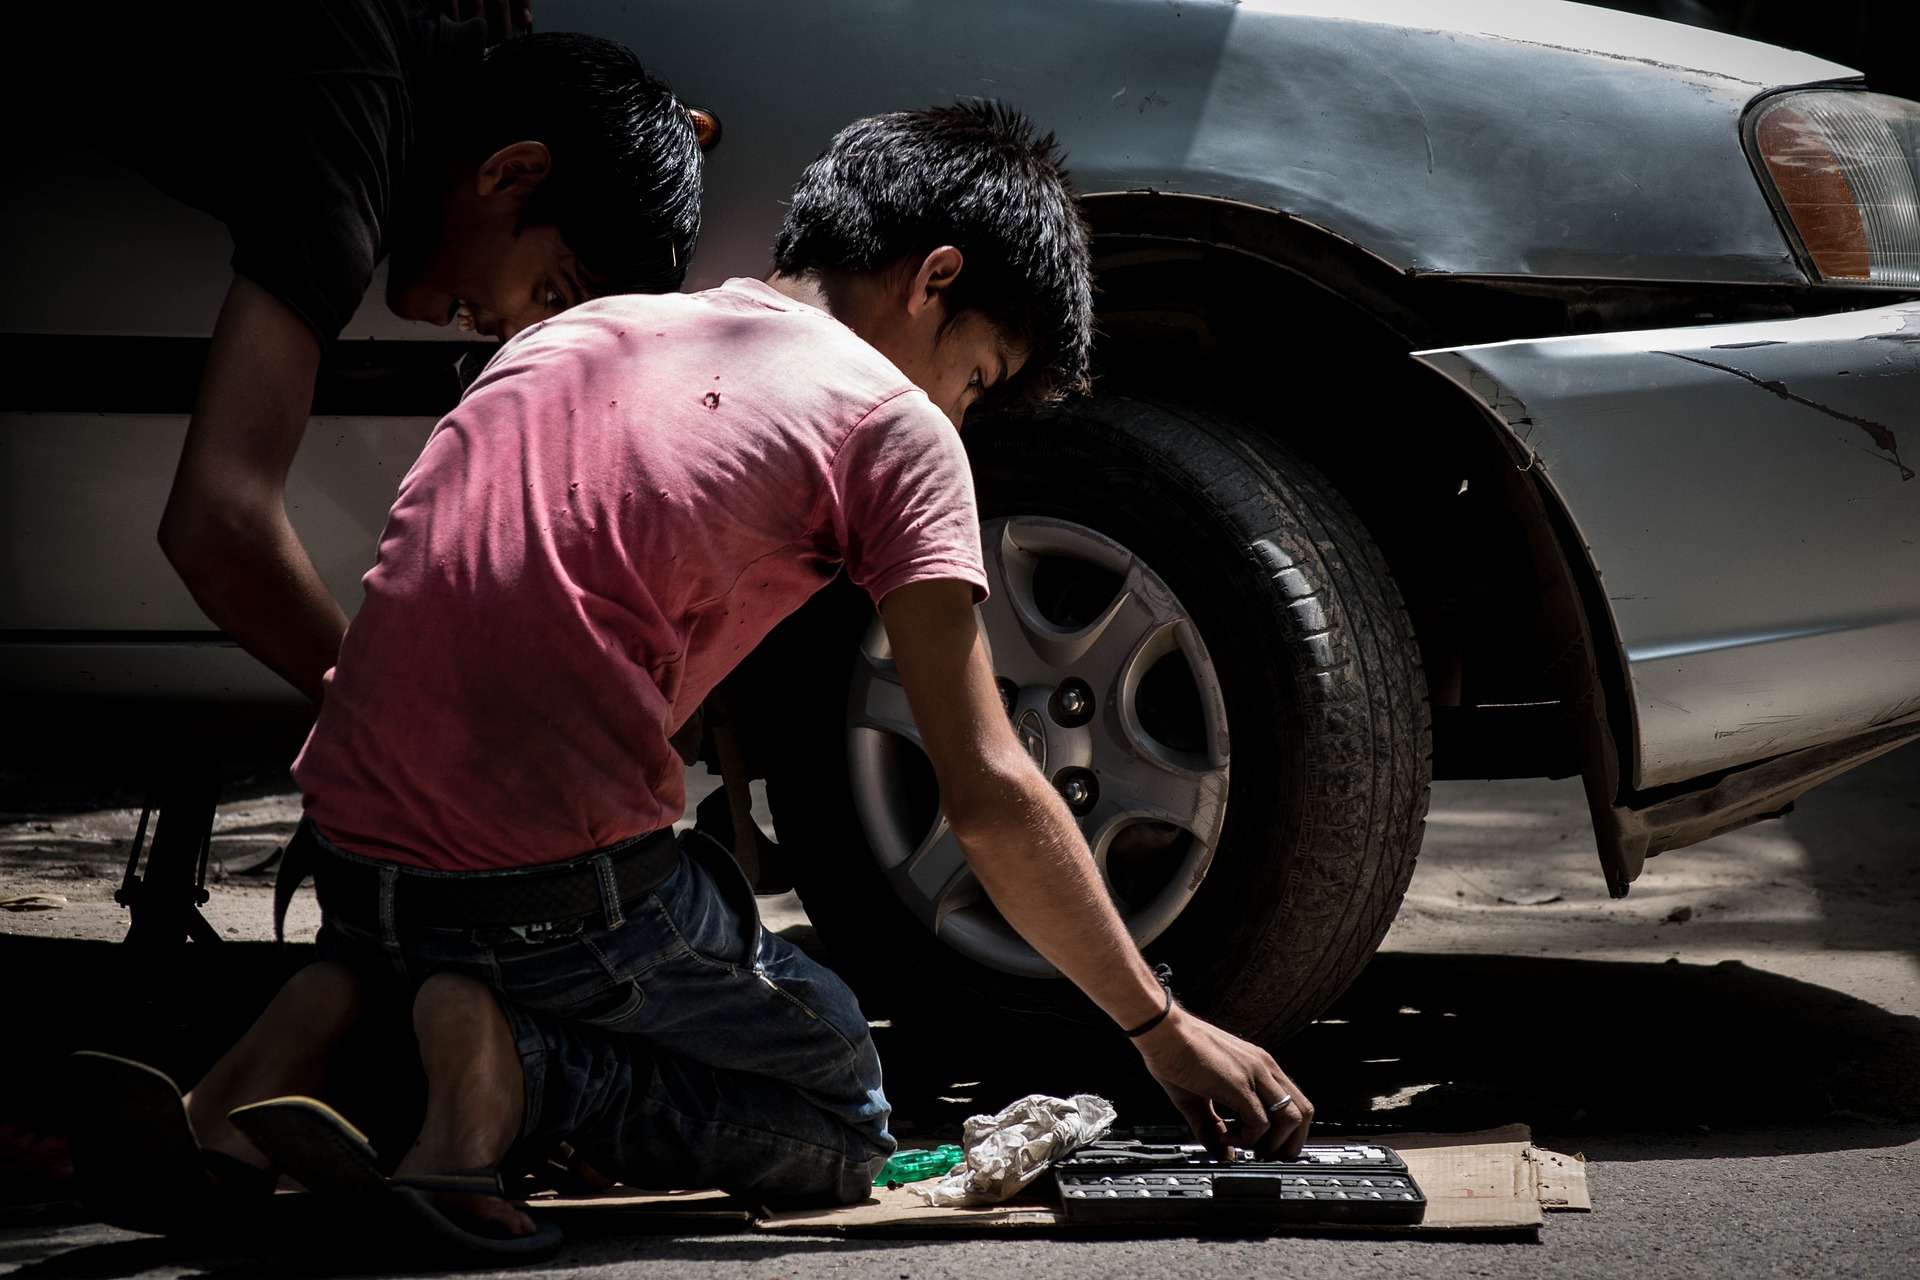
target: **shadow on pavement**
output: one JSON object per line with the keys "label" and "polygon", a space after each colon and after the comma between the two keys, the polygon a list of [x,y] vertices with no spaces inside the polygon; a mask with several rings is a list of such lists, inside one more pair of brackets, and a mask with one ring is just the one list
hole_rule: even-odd
{"label": "shadow on pavement", "polygon": [[[1520,1120],[1555,1150],[1597,1150],[1618,1161],[1884,1148],[1912,1141],[1920,1118],[1920,1023],[1826,988],[1729,963],[1715,966],[1383,953],[1327,1018],[1281,1048],[1281,1061],[1318,1104],[1322,1138],[1379,1129],[1461,1131]],[[69,1048],[98,1044],[162,1063],[187,1083],[251,1015],[304,950],[240,944],[208,950],[172,973],[143,968],[122,947],[50,939],[0,938],[0,969],[17,976],[13,1026],[27,1029],[0,1058],[0,1121],[58,1133],[60,1064]],[[967,1115],[995,1109],[1029,1092],[1103,1091],[1119,1105],[1123,1124],[1171,1123],[1178,1119],[1117,1033],[1007,1041],[985,1056],[958,1032],[932,1037],[879,1029],[901,1136],[910,1142],[949,1137]],[[58,1216],[38,1227],[22,1219],[0,1220],[30,1233],[2,1257],[21,1279],[104,1280],[181,1267],[223,1280],[372,1273],[339,1256],[288,1256],[281,1243],[315,1233],[290,1230],[268,1246],[236,1240],[197,1249],[158,1240],[103,1239],[104,1228],[63,1225]],[[577,1232],[558,1265],[644,1259],[761,1263],[785,1254],[840,1247],[827,1240],[607,1236]],[[37,1200],[66,1198],[69,1188],[42,1184]]]}
{"label": "shadow on pavement", "polygon": [[[1317,1104],[1322,1135],[1367,1129],[1462,1131],[1518,1121],[1567,1148],[1638,1133],[1685,1136],[1692,1156],[1749,1154],[1754,1136],[1790,1128],[1795,1150],[1841,1150],[1892,1146],[1909,1140],[1920,1115],[1920,1021],[1823,987],[1739,965],[1651,964],[1383,952],[1327,1017],[1280,1048],[1281,1063]],[[75,1047],[103,1048],[154,1062],[188,1085],[239,1032],[310,949],[247,943],[185,950],[167,967],[114,944],[0,936],[0,970],[10,974],[8,1051],[0,1057],[0,1138],[0,1203],[58,1199],[62,1062]],[[913,1141],[949,1137],[969,1115],[998,1108],[1028,1093],[1103,1092],[1119,1104],[1123,1124],[1177,1123],[1177,1116],[1117,1032],[1068,1036],[1024,1030],[987,1045],[956,1027],[940,1035],[877,1030],[901,1137]],[[343,1074],[380,1081],[375,1098],[339,1099],[385,1149],[404,1147],[418,1094],[417,1065],[390,1039]]]}
{"label": "shadow on pavement", "polygon": [[[1350,1128],[1461,1132],[1518,1121],[1563,1143],[1638,1133],[1685,1134],[1692,1157],[1715,1155],[1718,1141],[1745,1155],[1751,1144],[1738,1136],[1792,1127],[1797,1150],[1839,1150],[1897,1145],[1913,1138],[1902,1126],[1920,1122],[1920,1022],[1829,989],[1740,965],[1646,964],[1492,956],[1382,953],[1326,1017],[1279,1048],[1277,1058],[1318,1107],[1318,1131],[1331,1139]],[[1122,1123],[1177,1123],[1177,1117],[1117,1036],[1054,1037],[993,1065],[951,1043],[929,1043],[881,1031],[890,1091],[910,1138],[947,1132],[976,1111],[991,1110],[1029,1092],[1103,1091],[1120,1106]]]}
{"label": "shadow on pavement", "polygon": [[[1869,1147],[1905,1140],[1879,1128],[1920,1121],[1920,1021],[1823,987],[1729,962],[1693,965],[1389,953],[1379,956],[1332,1012],[1282,1051],[1329,1119],[1389,1123],[1398,1128],[1460,1129],[1521,1120],[1542,1131],[1573,1135],[1659,1130],[1728,1132],[1813,1123],[1809,1150]],[[1696,1154],[1711,1154],[1712,1144],[1695,1143]]]}
{"label": "shadow on pavement", "polygon": [[1805,850],[1808,874],[1823,904],[1818,927],[1821,944],[1835,950],[1895,950],[1920,959],[1920,742],[1893,751],[1807,793],[1783,821],[1786,829]]}

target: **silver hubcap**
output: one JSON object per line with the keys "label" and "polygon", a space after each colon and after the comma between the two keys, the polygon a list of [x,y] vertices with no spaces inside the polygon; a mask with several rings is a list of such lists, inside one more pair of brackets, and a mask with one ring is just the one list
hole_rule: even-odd
{"label": "silver hubcap", "polygon": [[[1190,902],[1209,865],[1224,822],[1228,784],[1228,726],[1217,673],[1194,624],[1165,583],[1118,542],[1083,526],[1051,518],[1017,517],[986,521],[982,530],[991,597],[977,612],[1013,729],[1029,755],[1072,808],[1113,899],[1135,940],[1144,945],[1165,930]],[[985,898],[937,804],[937,791],[878,619],[865,636],[850,688],[848,740],[854,802],[869,846],[901,899],[940,939],[976,961],[1015,975],[1053,976],[1055,971],[1008,926]]]}

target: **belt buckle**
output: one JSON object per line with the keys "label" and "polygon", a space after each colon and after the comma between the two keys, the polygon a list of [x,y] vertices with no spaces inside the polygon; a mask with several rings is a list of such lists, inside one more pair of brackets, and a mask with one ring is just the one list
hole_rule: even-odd
{"label": "belt buckle", "polygon": [[506,931],[528,945],[540,945],[577,936],[584,932],[586,917],[573,917],[563,919],[508,926]]}

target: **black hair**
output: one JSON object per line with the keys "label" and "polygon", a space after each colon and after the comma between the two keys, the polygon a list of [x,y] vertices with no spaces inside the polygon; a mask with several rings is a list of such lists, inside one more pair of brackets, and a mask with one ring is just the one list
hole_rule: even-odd
{"label": "black hair", "polygon": [[1019,112],[993,102],[975,102],[867,117],[844,128],[801,176],[774,248],[775,268],[787,276],[832,269],[879,270],[907,256],[951,244],[962,252],[965,261],[949,295],[950,319],[965,311],[980,312],[1030,352],[1026,365],[993,399],[1043,399],[1086,388],[1091,332],[1091,288],[1087,231],[1053,134],[1036,137],[1033,125]]}
{"label": "black hair", "polygon": [[488,48],[470,98],[476,113],[467,127],[468,150],[480,159],[515,141],[539,141],[551,151],[552,167],[522,208],[520,226],[554,225],[578,259],[595,293],[670,292],[681,285],[699,231],[701,154],[687,110],[664,82],[646,69],[632,52],[616,42],[578,33],[539,33],[504,41]]}

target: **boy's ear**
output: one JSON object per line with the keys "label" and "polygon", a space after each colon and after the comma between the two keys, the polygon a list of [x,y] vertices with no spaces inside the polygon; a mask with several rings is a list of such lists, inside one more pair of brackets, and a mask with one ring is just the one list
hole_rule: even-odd
{"label": "boy's ear", "polygon": [[906,302],[908,314],[917,317],[923,310],[937,302],[945,304],[947,295],[964,266],[964,255],[956,246],[946,245],[934,249],[921,259],[910,280]]}
{"label": "boy's ear", "polygon": [[552,160],[550,150],[542,143],[530,140],[512,143],[500,149],[482,161],[477,170],[477,191],[483,197],[503,192],[525,200],[551,172]]}

